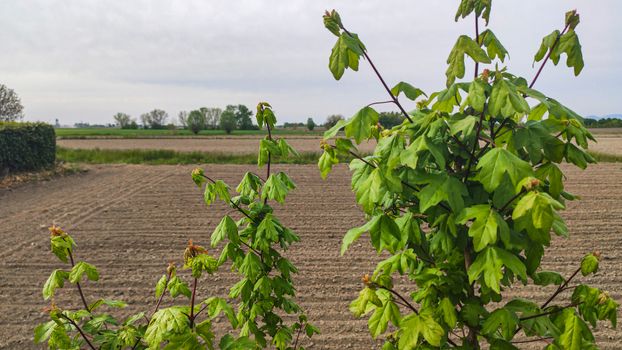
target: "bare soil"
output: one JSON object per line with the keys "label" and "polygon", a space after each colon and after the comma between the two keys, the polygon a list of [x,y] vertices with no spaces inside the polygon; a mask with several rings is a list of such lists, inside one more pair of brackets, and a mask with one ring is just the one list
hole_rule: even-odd
{"label": "bare soil", "polygon": [[[180,151],[184,152],[197,151],[219,153],[247,154],[256,152],[260,136],[232,137],[187,138],[135,139],[66,139],[56,140],[59,146],[69,148],[92,149],[96,148],[105,149],[163,149]],[[596,136],[598,143],[590,142],[590,150],[611,154],[622,155],[622,133],[597,133]],[[313,136],[287,136],[288,141],[298,152],[320,152],[320,146],[321,137]],[[365,153],[373,151],[375,142],[370,142],[359,145],[359,151]]]}
{"label": "bare soil", "polygon": [[[260,136],[236,136],[234,137],[185,138],[135,139],[63,139],[57,140],[57,144],[62,147],[84,149],[165,149],[185,152],[196,151],[219,153],[248,154],[257,152],[259,141],[263,138]],[[289,144],[299,152],[321,152],[320,142],[323,138],[316,136],[285,136]],[[362,152],[369,152],[373,150],[374,143],[364,143],[358,148]]]}
{"label": "bare soil", "polygon": [[[236,214],[222,204],[207,208],[202,201],[202,194],[192,182],[189,175],[191,168],[184,166],[144,166],[122,165],[93,167],[89,172],[38,183],[29,183],[12,190],[0,190],[0,290],[0,349],[34,349],[32,329],[47,316],[41,310],[48,304],[42,300],[41,288],[52,269],[65,267],[50,253],[47,226],[57,223],[72,233],[78,244],[76,256],[98,266],[102,277],[98,283],[85,283],[86,298],[91,301],[101,297],[125,300],[130,305],[123,313],[151,310],[155,302],[152,288],[171,260],[180,261],[188,238],[207,246],[211,232],[225,213]],[[301,242],[286,253],[301,268],[297,278],[299,301],[323,333],[304,344],[310,349],[369,349],[377,347],[368,334],[365,319],[355,319],[346,308],[361,288],[360,276],[372,271],[378,258],[364,237],[343,257],[338,256],[341,240],[346,230],[363,223],[363,215],[355,204],[349,185],[349,175],[345,166],[339,166],[326,182],[321,180],[315,165],[293,166],[278,165],[274,168],[288,170],[298,186],[289,199],[287,211],[277,207],[277,215],[301,236]],[[619,303],[622,299],[622,164],[599,164],[584,172],[568,167],[568,189],[584,198],[571,204],[564,214],[571,232],[570,239],[557,239],[547,254],[545,268],[558,270],[567,276],[574,271],[582,255],[598,249],[604,256],[599,273],[583,280],[609,291]],[[199,298],[215,295],[224,296],[237,277],[224,268],[218,275],[204,278],[199,289]],[[222,178],[234,186],[245,171],[255,167],[236,165],[206,165],[206,171],[212,178]],[[622,333],[602,323],[595,334],[603,349],[620,349]],[[69,308],[80,306],[74,289],[59,291],[56,302],[60,307]],[[514,294],[544,300],[548,292],[516,287]]]}

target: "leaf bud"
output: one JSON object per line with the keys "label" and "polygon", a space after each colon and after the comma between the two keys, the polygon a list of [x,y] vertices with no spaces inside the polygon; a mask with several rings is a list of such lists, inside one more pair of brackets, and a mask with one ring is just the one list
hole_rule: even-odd
{"label": "leaf bud", "polygon": [[192,240],[188,240],[188,245],[184,252],[184,260],[185,264],[188,264],[191,259],[201,254],[207,254],[207,250],[203,247],[202,246],[194,245]]}

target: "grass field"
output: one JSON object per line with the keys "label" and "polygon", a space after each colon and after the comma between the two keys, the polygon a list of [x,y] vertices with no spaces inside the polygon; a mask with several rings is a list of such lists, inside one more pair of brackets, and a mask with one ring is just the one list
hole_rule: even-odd
{"label": "grass field", "polygon": [[[188,164],[255,164],[257,161],[257,153],[252,153],[239,154],[241,153],[207,152],[194,151],[190,152],[181,152],[172,150],[156,149],[131,149],[127,150],[105,149],[74,149],[59,147],[57,149],[57,159],[62,162],[71,163],[106,164],[142,164],[155,165]],[[312,164],[318,161],[320,154],[316,152],[302,152],[297,156],[293,156],[286,158],[276,158],[273,162],[285,164]]]}
{"label": "grass field", "polygon": [[[108,128],[56,128],[55,131],[58,138],[112,138],[146,138],[169,137],[200,137],[220,135],[227,135],[224,130],[201,130],[197,136],[187,129],[176,130],[160,129],[130,129]],[[324,131],[318,129],[311,131],[304,129],[277,129],[272,132],[278,135],[321,135]],[[260,135],[267,134],[266,130],[234,130],[231,135]]]}

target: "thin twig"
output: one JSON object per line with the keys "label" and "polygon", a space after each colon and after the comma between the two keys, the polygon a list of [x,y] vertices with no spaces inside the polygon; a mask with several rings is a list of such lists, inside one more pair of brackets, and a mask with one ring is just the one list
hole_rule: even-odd
{"label": "thin twig", "polygon": [[[485,114],[485,107],[480,116],[480,118],[478,124],[478,128],[477,128],[475,140],[472,149],[471,154],[474,154],[478,144],[484,118]],[[466,182],[470,173],[471,168],[473,163],[472,159],[470,158],[467,163],[467,166],[466,171],[464,175],[463,182],[467,183]]]}
{"label": "thin twig", "polygon": [[194,313],[194,307],[196,294],[197,282],[198,278],[195,277],[193,282],[193,286],[190,304],[190,313],[189,318],[190,324],[190,328],[191,330],[194,326],[194,322],[195,318]]}
{"label": "thin twig", "polygon": [[[479,46],[479,32],[478,17],[479,16],[475,15],[475,39]],[[475,61],[474,78],[474,79],[478,77],[479,63],[476,59]]]}
{"label": "thin twig", "polygon": [[579,304],[573,303],[570,304],[550,311],[549,311],[538,314],[522,317],[521,316],[520,320],[523,321],[540,317],[548,315],[557,313],[565,309],[577,306]]}
{"label": "thin twig", "polygon": [[520,192],[510,198],[507,203],[504,204],[499,210],[499,212],[501,212],[505,211],[510,204],[520,196],[526,192],[525,188],[522,188]]}
{"label": "thin twig", "polygon": [[370,106],[382,104],[395,103],[395,101],[393,100],[387,100],[389,101],[384,101],[374,102],[367,105],[366,107],[370,107]]}
{"label": "thin twig", "polygon": [[387,290],[388,291],[399,298],[400,299],[407,305],[407,307],[411,309],[414,313],[418,315],[419,313],[417,309],[411,304],[401,295],[394,290],[392,289],[387,288],[383,286],[377,286],[381,289]]}
{"label": "thin twig", "polygon": [[512,344],[518,344],[536,342],[540,341],[549,342],[547,341],[554,338],[552,337],[542,337],[540,338],[533,339],[527,340],[515,341],[511,341]]}

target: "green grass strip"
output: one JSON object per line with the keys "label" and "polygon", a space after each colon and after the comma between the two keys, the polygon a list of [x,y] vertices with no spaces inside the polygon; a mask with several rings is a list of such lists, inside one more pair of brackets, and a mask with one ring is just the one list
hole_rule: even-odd
{"label": "green grass strip", "polygon": [[613,163],[622,162],[622,155],[620,155],[605,153],[593,151],[589,151],[589,154],[593,156],[598,162],[607,163]]}
{"label": "green grass strip", "polygon": [[[108,164],[122,163],[125,164],[147,164],[151,165],[192,164],[206,163],[219,164],[256,164],[257,160],[257,154],[239,154],[196,152],[179,152],[171,150],[146,150],[138,149],[126,150],[90,149],[78,149],[57,147],[57,159],[64,162],[71,163]],[[299,164],[312,164],[317,163],[321,153],[309,152],[305,152],[297,156],[293,156],[286,158],[278,158],[274,159],[274,163]]]}

